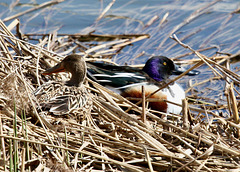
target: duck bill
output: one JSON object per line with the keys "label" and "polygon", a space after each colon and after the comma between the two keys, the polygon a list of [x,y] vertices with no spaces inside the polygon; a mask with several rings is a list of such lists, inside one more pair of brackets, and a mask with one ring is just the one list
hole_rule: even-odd
{"label": "duck bill", "polygon": [[[185,72],[186,71],[188,70],[186,69],[185,68],[181,66],[175,65],[175,69],[172,73],[172,74],[177,75],[179,75]],[[190,71],[185,75],[187,75],[192,76],[197,75],[201,72],[196,70],[192,70]]]}
{"label": "duck bill", "polygon": [[49,69],[48,69],[41,74],[45,75],[49,75],[55,73],[64,72],[65,70],[65,69],[62,64],[63,63],[60,63],[55,66]]}

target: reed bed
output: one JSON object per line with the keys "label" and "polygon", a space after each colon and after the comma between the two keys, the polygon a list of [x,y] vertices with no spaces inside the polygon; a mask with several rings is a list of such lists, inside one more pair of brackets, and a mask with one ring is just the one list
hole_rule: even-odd
{"label": "reed bed", "polygon": [[[87,78],[85,85],[91,92],[93,100],[93,107],[90,115],[76,118],[72,115],[55,116],[47,112],[42,112],[39,108],[36,98],[33,93],[36,88],[45,82],[52,80],[64,80],[68,78],[68,74],[61,73],[53,76],[42,76],[41,72],[60,61],[65,56],[74,52],[86,56],[86,61],[104,61],[112,64],[111,58],[120,52],[124,47],[141,40],[147,39],[149,35],[74,35],[58,35],[54,33],[46,35],[22,35],[19,29],[19,20],[14,20],[8,27],[0,20],[0,47],[1,51],[0,60],[0,105],[1,113],[0,117],[1,159],[1,170],[10,171],[111,171],[240,171],[239,159],[240,155],[239,126],[239,101],[235,98],[239,96],[239,87],[240,77],[229,69],[230,61],[240,55],[225,56],[207,57],[184,44],[173,34],[172,37],[177,43],[188,49],[200,58],[193,60],[183,60],[182,63],[193,64],[189,71],[202,65],[207,65],[216,75],[212,78],[208,78],[204,81],[190,85],[186,92],[193,91],[196,86],[212,80],[223,80],[227,84],[224,91],[227,98],[226,104],[212,103],[201,101],[194,97],[190,96],[183,100],[182,115],[168,114],[148,109],[147,102],[152,100],[147,97],[141,99],[135,104]],[[162,86],[162,88],[184,76],[184,73]],[[88,41],[104,41],[95,46]],[[12,33],[12,29],[16,29],[17,36]],[[38,36],[35,41],[32,36]]]}

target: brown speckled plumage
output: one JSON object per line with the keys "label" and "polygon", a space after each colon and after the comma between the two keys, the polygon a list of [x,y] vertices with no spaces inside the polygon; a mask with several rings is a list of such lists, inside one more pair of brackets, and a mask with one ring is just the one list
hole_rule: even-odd
{"label": "brown speckled plumage", "polygon": [[86,76],[86,64],[82,56],[74,54],[72,54],[63,59],[63,61],[51,68],[47,70],[42,74],[49,75],[53,73],[64,72],[70,72],[72,75],[70,80],[66,82],[49,82],[45,83],[36,90],[35,94],[42,109],[49,109],[49,111],[56,115],[62,115],[71,113],[76,112],[82,114],[90,112],[92,107],[92,99],[90,94],[83,84]]}

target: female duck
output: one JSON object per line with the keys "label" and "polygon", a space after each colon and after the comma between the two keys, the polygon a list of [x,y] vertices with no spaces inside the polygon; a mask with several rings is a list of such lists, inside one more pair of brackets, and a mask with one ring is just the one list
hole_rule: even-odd
{"label": "female duck", "polygon": [[60,63],[44,72],[43,75],[49,75],[53,73],[64,72],[71,72],[71,79],[66,82],[48,82],[44,84],[37,89],[35,93],[42,108],[43,109],[49,109],[49,111],[56,115],[61,115],[70,113],[76,110],[80,111],[81,113],[90,112],[92,104],[92,100],[91,97],[86,89],[83,84],[84,80],[85,80],[86,74],[87,69],[86,64],[82,56],[74,54],[72,54],[63,59]]}

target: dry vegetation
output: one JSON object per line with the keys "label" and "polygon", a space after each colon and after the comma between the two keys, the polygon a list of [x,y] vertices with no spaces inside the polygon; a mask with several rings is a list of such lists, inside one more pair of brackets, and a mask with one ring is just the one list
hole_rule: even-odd
{"label": "dry vegetation", "polygon": [[[197,83],[189,87],[187,91],[192,90],[199,84],[220,79],[226,81],[225,94],[227,100],[226,104],[199,102],[191,96],[183,100],[182,115],[166,114],[150,110],[145,106],[149,100],[147,97],[138,101],[139,106],[99,85],[88,79],[85,86],[91,91],[93,98],[93,107],[91,115],[81,117],[76,119],[72,116],[55,116],[49,113],[40,111],[36,99],[33,94],[34,90],[43,83],[50,80],[63,80],[69,77],[66,73],[48,77],[40,75],[42,71],[58,62],[66,55],[75,52],[87,56],[86,60],[98,60],[111,62],[111,57],[120,52],[124,47],[142,39],[146,39],[150,35],[60,35],[56,33],[38,36],[38,43],[34,44],[29,43],[34,35],[22,35],[19,29],[19,20],[14,20],[8,27],[0,20],[0,47],[1,51],[0,58],[0,125],[1,149],[0,153],[1,161],[1,170],[42,171],[52,170],[57,171],[191,171],[240,171],[239,111],[240,103],[235,97],[239,97],[239,91],[240,76],[229,70],[230,61],[239,58],[239,54],[224,56],[206,57],[183,43],[173,34],[172,37],[176,42],[196,54],[200,58],[183,62],[195,64],[190,70],[206,64],[216,75],[212,78],[208,78],[201,83]],[[86,43],[93,40],[109,41],[96,46]],[[186,74],[184,73],[171,81],[169,85]],[[16,28],[17,37],[11,33]],[[146,120],[143,119],[146,114]]]}

